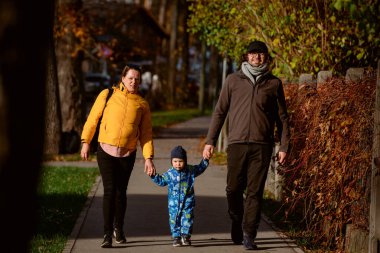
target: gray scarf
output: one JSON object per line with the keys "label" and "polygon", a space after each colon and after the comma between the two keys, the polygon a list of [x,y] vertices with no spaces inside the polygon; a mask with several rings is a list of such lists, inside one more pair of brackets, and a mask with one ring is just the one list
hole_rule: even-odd
{"label": "gray scarf", "polygon": [[268,64],[266,63],[263,64],[259,66],[253,66],[246,61],[244,61],[241,66],[242,72],[252,81],[255,86],[256,84],[256,82],[260,80],[259,79],[269,72]]}

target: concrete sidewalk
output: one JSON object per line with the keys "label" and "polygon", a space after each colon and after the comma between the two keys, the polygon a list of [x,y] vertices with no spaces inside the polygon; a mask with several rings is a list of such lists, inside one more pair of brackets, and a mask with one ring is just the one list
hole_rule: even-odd
{"label": "concrete sidewalk", "polygon": [[[130,180],[128,191],[128,204],[125,228],[128,243],[124,245],[113,244],[113,248],[105,249],[100,247],[103,234],[102,201],[103,186],[100,178],[98,178],[89,195],[85,206],[80,215],[63,252],[68,253],[124,252],[136,253],[140,252],[147,253],[152,252],[156,253],[165,252],[216,252],[220,253],[227,252],[231,253],[245,251],[242,245],[234,245],[230,238],[230,220],[227,213],[227,203],[225,194],[226,174],[226,167],[211,164],[202,176],[197,177],[195,186],[196,200],[194,227],[192,238],[192,247],[173,247],[169,228],[167,206],[167,188],[155,185],[143,171],[143,160],[139,149],[135,167]],[[170,165],[170,150],[176,145],[182,145],[188,152],[188,160],[190,164],[197,164],[201,159],[201,152],[203,148],[200,137],[206,136],[210,117],[199,117],[184,123],[178,124],[164,131],[154,140],[155,148],[155,156],[154,163],[159,174],[167,170]],[[303,252],[296,244],[275,229],[267,218],[263,217],[257,236],[258,252],[277,252],[286,253]],[[98,166],[94,163],[79,162],[74,165],[87,166]]]}

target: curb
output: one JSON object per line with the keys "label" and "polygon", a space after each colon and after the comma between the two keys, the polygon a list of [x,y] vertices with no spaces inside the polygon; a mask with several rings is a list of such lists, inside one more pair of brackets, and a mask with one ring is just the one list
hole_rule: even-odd
{"label": "curb", "polygon": [[[279,236],[289,247],[290,249],[291,247],[293,251],[297,253],[305,253],[298,245],[298,244],[291,239],[282,232],[281,231],[267,216],[262,213],[261,216],[263,221],[267,223]],[[293,241],[289,241],[289,239],[291,240]],[[290,244],[292,243],[293,245]],[[294,245],[295,247],[292,246]]]}
{"label": "curb", "polygon": [[92,203],[95,196],[97,190],[101,181],[101,176],[98,176],[87,197],[87,199],[83,207],[81,212],[77,218],[73,229],[68,239],[62,252],[63,253],[71,253],[79,234],[87,217],[88,211]]}

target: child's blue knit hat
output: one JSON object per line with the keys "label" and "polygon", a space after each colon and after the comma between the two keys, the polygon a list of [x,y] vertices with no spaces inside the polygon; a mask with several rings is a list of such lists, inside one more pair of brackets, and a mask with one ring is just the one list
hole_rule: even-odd
{"label": "child's blue knit hat", "polygon": [[187,161],[187,157],[186,150],[181,146],[176,146],[171,152],[171,159],[176,158],[178,158],[183,159],[186,163]]}

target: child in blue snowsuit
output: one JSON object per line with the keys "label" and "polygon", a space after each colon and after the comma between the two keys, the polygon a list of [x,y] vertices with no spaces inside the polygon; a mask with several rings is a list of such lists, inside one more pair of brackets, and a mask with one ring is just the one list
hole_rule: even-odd
{"label": "child in blue snowsuit", "polygon": [[195,177],[197,177],[205,171],[209,164],[207,159],[202,159],[199,165],[187,165],[187,155],[182,146],[176,146],[171,152],[171,163],[172,165],[170,169],[161,175],[157,174],[150,176],[153,182],[160,186],[168,186],[168,199],[169,221],[172,236],[174,240],[173,242],[173,246],[191,245],[191,239],[190,241],[193,225],[195,201],[194,186]]}

